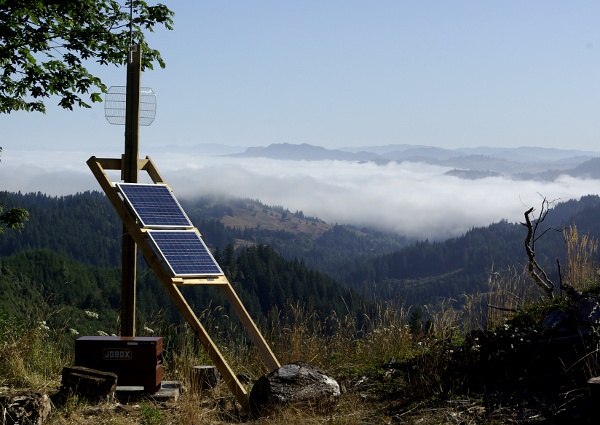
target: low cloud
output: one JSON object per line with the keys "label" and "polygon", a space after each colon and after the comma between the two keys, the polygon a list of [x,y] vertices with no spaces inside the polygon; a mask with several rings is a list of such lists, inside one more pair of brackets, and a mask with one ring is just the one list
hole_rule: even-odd
{"label": "low cloud", "polygon": [[[153,159],[179,199],[191,198],[208,194],[216,194],[257,199],[266,204],[283,206],[294,212],[300,209],[306,215],[320,218],[331,223],[348,223],[360,226],[370,226],[420,239],[438,240],[461,235],[471,228],[482,226],[505,219],[511,222],[521,221],[525,210],[532,206],[539,208],[543,197],[552,200],[577,199],[584,195],[597,193],[598,181],[576,179],[564,176],[552,183],[514,181],[497,177],[471,181],[444,175],[448,168],[415,163],[392,163],[381,166],[371,163],[356,163],[341,161],[291,161],[168,154],[161,154]],[[39,152],[6,153],[0,164],[0,189],[25,192],[41,192],[53,195],[63,195],[89,190],[101,190],[85,163],[89,155],[76,152],[44,155],[41,162]]]}

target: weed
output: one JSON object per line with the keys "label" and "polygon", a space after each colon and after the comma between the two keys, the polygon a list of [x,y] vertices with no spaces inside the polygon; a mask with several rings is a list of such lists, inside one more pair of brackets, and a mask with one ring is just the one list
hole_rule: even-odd
{"label": "weed", "polygon": [[140,405],[141,419],[141,425],[160,425],[163,421],[163,416],[161,412],[155,404],[146,401],[142,401]]}
{"label": "weed", "polygon": [[84,404],[82,400],[75,394],[69,397],[68,397],[61,409],[66,418],[71,416]]}

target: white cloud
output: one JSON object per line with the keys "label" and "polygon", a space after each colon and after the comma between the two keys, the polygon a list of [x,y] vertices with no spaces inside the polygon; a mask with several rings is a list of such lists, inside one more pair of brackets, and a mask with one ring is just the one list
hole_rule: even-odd
{"label": "white cloud", "polygon": [[[168,154],[162,154],[153,158],[163,176],[181,199],[212,193],[257,199],[266,204],[282,206],[292,211],[302,210],[305,215],[318,217],[332,223],[347,223],[372,226],[421,239],[442,239],[460,235],[473,227],[484,226],[503,219],[513,222],[521,221],[525,210],[530,206],[539,207],[543,196],[550,200],[576,198],[598,192],[598,181],[575,179],[567,176],[553,183],[513,181],[497,177],[471,181],[443,175],[447,168],[415,163],[392,163],[382,166],[371,163],[353,163],[341,161],[290,161]],[[40,153],[24,152],[13,154],[5,152],[0,167],[0,189],[25,192],[39,191],[53,195],[69,194],[86,190],[101,190],[85,163],[89,156],[79,152],[47,155],[40,161]]]}

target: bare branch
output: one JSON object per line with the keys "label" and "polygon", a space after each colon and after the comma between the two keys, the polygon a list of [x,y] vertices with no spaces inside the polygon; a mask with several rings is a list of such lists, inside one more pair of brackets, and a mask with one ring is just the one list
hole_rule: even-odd
{"label": "bare branch", "polygon": [[541,210],[537,220],[533,224],[530,217],[534,210],[533,206],[524,213],[525,219],[525,223],[520,223],[527,227],[527,235],[525,241],[525,246],[528,259],[528,270],[535,283],[543,289],[546,294],[550,299],[554,298],[553,292],[555,285],[548,277],[545,272],[538,263],[535,257],[535,250],[536,232],[541,222],[545,219],[547,212],[547,201],[544,197]]}

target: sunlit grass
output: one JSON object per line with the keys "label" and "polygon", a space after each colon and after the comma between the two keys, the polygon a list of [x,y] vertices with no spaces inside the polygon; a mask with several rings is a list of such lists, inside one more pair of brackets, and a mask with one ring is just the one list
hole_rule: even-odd
{"label": "sunlit grass", "polygon": [[[182,393],[179,402],[169,405],[160,405],[149,402],[119,409],[114,407],[95,408],[81,403],[67,404],[52,415],[49,424],[86,424],[91,414],[95,423],[127,424],[134,423],[163,424],[225,424],[240,423],[263,424],[338,424],[393,423],[389,405],[406,406],[396,420],[407,418],[416,410],[427,414],[423,406],[446,406],[463,384],[451,368],[457,367],[454,347],[460,348],[470,331],[533,322],[541,319],[551,308],[563,308],[564,299],[540,302],[540,290],[531,282],[525,270],[512,269],[491,271],[486,293],[465,296],[464,308],[455,309],[453,300],[448,300],[436,309],[425,307],[424,316],[428,323],[416,332],[411,323],[412,309],[381,303],[369,317],[360,318],[330,314],[324,317],[300,304],[290,302],[282,311],[272,310],[261,331],[282,365],[297,361],[306,361],[329,373],[348,389],[336,405],[324,411],[318,408],[286,406],[272,413],[266,418],[252,418],[240,410],[239,405],[223,383],[212,389],[199,389],[194,383],[192,372],[194,366],[212,363],[188,326],[159,322],[146,324],[143,330],[170,339],[165,355],[164,379],[181,381]],[[51,392],[59,388],[61,368],[72,363],[74,336],[66,329],[49,329],[42,317],[23,324],[6,317],[0,317],[0,384],[20,388],[30,388]],[[220,306],[211,306],[198,314],[200,319],[236,373],[244,373],[255,379],[268,372],[255,348],[233,320],[223,328],[223,322],[215,319],[221,311]],[[596,264],[597,243],[571,229],[566,238],[568,249],[568,263],[565,267],[567,279],[579,290],[598,288]],[[458,413],[436,407],[421,423],[443,423],[441,417]],[[461,413],[462,423],[475,423],[465,410]],[[581,364],[595,359],[593,352],[582,356]],[[352,391],[361,382],[369,383],[358,391]]]}

